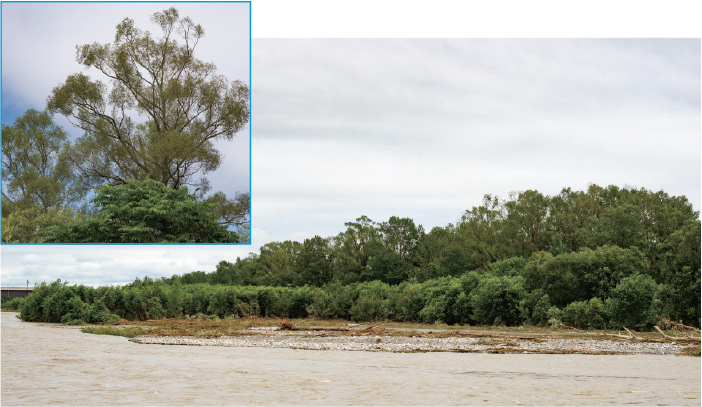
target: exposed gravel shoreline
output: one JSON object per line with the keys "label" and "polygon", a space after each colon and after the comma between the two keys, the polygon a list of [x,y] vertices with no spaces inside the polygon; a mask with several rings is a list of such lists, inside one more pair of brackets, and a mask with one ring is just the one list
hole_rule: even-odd
{"label": "exposed gravel shoreline", "polygon": [[398,352],[468,352],[491,353],[570,353],[627,355],[646,354],[675,355],[686,346],[676,343],[620,341],[612,340],[566,339],[542,338],[529,340],[521,338],[482,338],[460,337],[435,338],[375,335],[363,336],[331,335],[305,331],[288,332],[273,330],[267,332],[261,331],[251,335],[231,336],[212,338],[155,336],[141,336],[129,340],[141,344],[248,347],[289,348],[293,349]]}

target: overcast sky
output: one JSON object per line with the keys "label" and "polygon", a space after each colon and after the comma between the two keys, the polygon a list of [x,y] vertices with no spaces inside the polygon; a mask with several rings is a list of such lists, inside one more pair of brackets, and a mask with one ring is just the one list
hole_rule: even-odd
{"label": "overcast sky", "polygon": [[[368,32],[358,20],[352,36],[347,25],[313,17],[318,2],[304,1],[279,8],[269,8],[270,2],[252,2],[252,219],[253,241],[251,246],[98,245],[94,246],[2,245],[2,285],[15,285],[60,279],[75,283],[96,284],[125,283],[146,275],[158,277],[198,270],[212,271],[218,261],[243,257],[268,242],[332,236],[344,230],[344,223],[365,215],[381,223],[391,216],[410,217],[427,229],[456,222],[464,211],[480,204],[484,193],[508,198],[510,192],[534,189],[551,196],[565,187],[583,191],[590,183],[643,188],[686,197],[700,210],[700,39],[523,39],[519,37],[691,37],[684,18],[666,32],[646,33],[639,23],[627,34],[610,11],[603,23],[603,34],[592,29],[596,24],[570,26],[533,12],[523,32],[510,25],[502,34],[494,34],[499,25],[475,25],[454,17],[459,13],[471,17],[470,10],[451,7],[449,1],[424,13],[420,2],[406,9],[410,16],[447,16],[447,23],[417,24],[415,35],[403,19],[396,33],[386,24],[395,14],[383,7],[364,17],[356,8],[347,10],[352,18],[368,18]],[[3,115],[8,101],[7,14],[3,3]],[[220,42],[207,28],[217,21],[187,13],[208,32],[208,41]],[[57,82],[77,68],[70,57]],[[216,52],[210,59],[221,69],[224,63]],[[87,41],[70,37],[70,55],[75,44]],[[49,81],[40,100],[57,84]],[[435,37],[422,39],[386,38],[395,37]],[[469,39],[487,36],[507,39]],[[633,15],[619,9],[620,17]],[[386,39],[352,38],[372,36]],[[440,37],[467,37],[447,40]]]}

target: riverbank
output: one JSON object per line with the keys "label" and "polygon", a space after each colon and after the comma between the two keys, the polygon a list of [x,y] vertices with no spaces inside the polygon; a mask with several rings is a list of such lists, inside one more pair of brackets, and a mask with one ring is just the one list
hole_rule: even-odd
{"label": "riverbank", "polygon": [[171,325],[161,322],[160,327],[151,327],[151,334],[129,339],[133,343],[148,344],[204,346],[284,348],[295,349],[410,353],[415,352],[505,353],[628,355],[654,354],[659,355],[700,355],[700,342],[692,340],[680,341],[653,338],[649,332],[645,337],[634,335],[628,338],[624,335],[604,332],[593,333],[563,330],[559,331],[549,331],[537,328],[529,329],[518,328],[502,330],[478,329],[423,328],[370,326],[355,324],[310,327],[306,326],[297,327],[290,323],[278,327],[264,326],[249,326],[227,334],[215,334],[213,329],[202,329],[198,335],[172,335],[179,330],[164,330],[163,327],[181,324],[185,321],[172,321]]}

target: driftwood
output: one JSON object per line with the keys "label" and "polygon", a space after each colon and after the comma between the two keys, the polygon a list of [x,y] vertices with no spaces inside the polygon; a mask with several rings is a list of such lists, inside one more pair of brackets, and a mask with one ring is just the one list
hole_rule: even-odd
{"label": "driftwood", "polygon": [[280,324],[279,329],[280,330],[303,331],[349,331],[349,328],[339,327],[327,327],[317,326],[299,327],[292,324],[286,321]]}
{"label": "driftwood", "polygon": [[654,330],[655,328],[665,339],[681,341],[701,341],[700,337],[689,336],[687,337],[676,337],[670,336],[664,333],[658,326],[654,326]]}
{"label": "driftwood", "polygon": [[622,328],[627,331],[631,337],[631,339],[639,340],[643,340],[643,338],[639,337],[638,337],[631,332],[630,330],[625,327]]}
{"label": "driftwood", "polygon": [[609,336],[624,339],[633,339],[632,336],[627,335],[615,334],[604,334],[602,335]]}
{"label": "driftwood", "polygon": [[684,330],[690,330],[695,332],[702,333],[701,330],[695,327],[684,325],[684,324],[666,319],[661,319],[660,323],[661,322],[673,325]]}
{"label": "driftwood", "polygon": [[349,328],[339,327],[323,327],[319,326],[299,327],[294,326],[290,328],[290,330],[301,331],[347,331],[351,330]]}

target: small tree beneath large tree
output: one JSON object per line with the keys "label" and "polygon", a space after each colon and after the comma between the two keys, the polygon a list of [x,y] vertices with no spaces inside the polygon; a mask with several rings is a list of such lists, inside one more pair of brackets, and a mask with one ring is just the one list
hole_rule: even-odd
{"label": "small tree beneath large tree", "polygon": [[83,219],[77,222],[62,224],[48,229],[44,242],[49,243],[237,243],[240,239],[238,235],[218,223],[213,212],[213,205],[199,201],[194,195],[188,194],[187,186],[176,190],[167,187],[162,183],[148,179],[143,181],[128,180],[126,184],[112,187],[104,185],[96,189],[96,196],[92,201],[100,208],[97,217]]}

